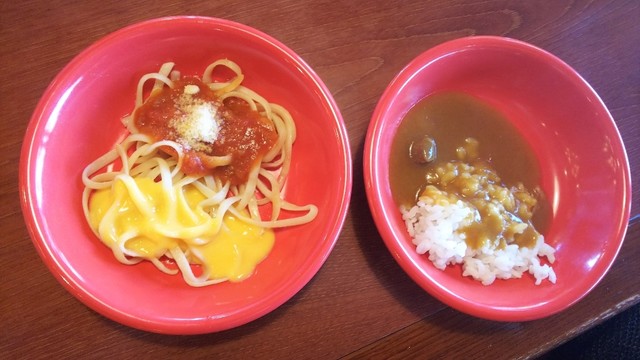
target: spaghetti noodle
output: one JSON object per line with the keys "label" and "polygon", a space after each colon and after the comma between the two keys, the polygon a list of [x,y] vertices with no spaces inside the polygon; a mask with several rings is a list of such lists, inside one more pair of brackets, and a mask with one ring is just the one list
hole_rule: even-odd
{"label": "spaghetti noodle", "polygon": [[[85,217],[96,235],[110,248],[120,263],[134,264],[147,259],[166,274],[180,273],[190,286],[204,286],[228,280],[239,281],[251,275],[255,266],[266,257],[273,243],[273,229],[304,224],[313,220],[318,212],[315,205],[295,205],[284,200],[282,192],[290,168],[292,148],[296,135],[295,125],[288,111],[280,105],[270,103],[255,92],[242,85],[244,77],[239,66],[230,60],[222,59],[210,64],[203,73],[202,79],[181,76],[172,63],[164,63],[158,72],[143,75],[138,84],[134,111],[122,121],[130,133],[122,142],[87,166],[82,173],[84,188],[82,200]],[[222,248],[233,253],[230,273],[220,272],[219,263],[229,261],[213,253]],[[213,74],[219,70],[232,72],[233,76],[225,81],[215,81]],[[154,84],[149,96],[145,97],[145,84],[152,80]]]}

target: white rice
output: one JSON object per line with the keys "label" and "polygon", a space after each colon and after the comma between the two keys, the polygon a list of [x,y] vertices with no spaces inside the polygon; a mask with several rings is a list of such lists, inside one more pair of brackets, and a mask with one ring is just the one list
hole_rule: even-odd
{"label": "white rice", "polygon": [[485,285],[490,285],[497,279],[521,278],[526,271],[534,276],[536,286],[546,279],[552,283],[556,283],[556,275],[552,267],[546,264],[541,264],[540,258],[545,256],[550,264],[554,263],[555,259],[554,255],[555,249],[544,242],[544,237],[540,235],[534,248],[520,247],[514,244],[508,245],[503,249],[493,249],[488,245],[480,249],[472,249],[465,243],[465,234],[461,230],[473,221],[476,212],[469,205],[460,200],[454,203],[442,202],[434,202],[428,204],[421,200],[409,210],[402,209],[402,215],[408,231],[419,254],[428,254],[429,259],[438,269],[443,270],[449,265],[462,264],[463,276],[469,276]]}

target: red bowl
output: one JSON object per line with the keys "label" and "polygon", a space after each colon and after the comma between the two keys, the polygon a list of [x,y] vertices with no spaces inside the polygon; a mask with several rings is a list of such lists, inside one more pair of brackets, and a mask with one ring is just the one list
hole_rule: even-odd
{"label": "red bowl", "polygon": [[[603,277],[615,259],[622,244],[630,216],[631,186],[628,159],[618,131],[608,110],[589,84],[569,66],[548,52],[519,41],[498,37],[479,36],[458,39],[437,46],[421,54],[407,65],[392,81],[383,94],[374,112],[367,134],[364,153],[364,177],[369,204],[377,227],[389,251],[410,277],[434,297],[456,309],[478,317],[502,321],[522,321],[545,317],[565,309],[585,296]],[[558,279],[555,285],[546,281],[536,287],[532,278],[499,280],[489,287],[462,275],[461,266],[450,266],[444,272],[435,268],[426,256],[417,254],[391,195],[389,180],[389,158],[392,139],[405,113],[418,101],[431,94],[443,91],[462,92],[477,98],[499,111],[516,127],[533,150],[541,165],[541,185],[551,204],[552,219],[544,240],[556,248],[556,261],[553,265]]]}
{"label": "red bowl", "polygon": [[[46,90],[33,115],[25,136],[20,165],[20,188],[24,216],[34,244],[45,263],[66,289],[92,309],[120,323],[148,331],[173,334],[188,334],[214,332],[241,325],[268,313],[291,298],[316,274],[334,247],[345,219],[351,192],[352,178],[350,151],[343,119],[329,91],[311,68],[290,49],[270,36],[244,25],[220,19],[197,17],[171,17],[148,21],[127,27],[107,36],[81,53],[62,70]],[[292,164],[284,194],[288,201],[299,204],[313,203],[320,209],[317,218],[309,224],[276,231],[276,243],[270,255],[258,266],[254,275],[241,283],[227,283],[201,288],[188,287],[180,276],[166,276],[149,263],[127,266],[119,263],[108,249],[93,234],[83,218],[81,198],[82,189],[81,172],[86,165],[114,146],[126,134],[120,119],[132,110],[138,79],[145,73],[157,71],[163,62],[174,61],[183,74],[200,75],[209,63],[220,57],[227,57],[240,65],[245,75],[245,84],[272,102],[280,104],[290,111],[296,123],[298,136],[293,148]]]}

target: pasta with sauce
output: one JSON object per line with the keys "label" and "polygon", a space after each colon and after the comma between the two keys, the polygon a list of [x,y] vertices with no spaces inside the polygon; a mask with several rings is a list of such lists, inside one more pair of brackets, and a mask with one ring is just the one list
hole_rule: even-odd
{"label": "pasta with sauce", "polygon": [[[133,112],[122,121],[130,133],[122,142],[87,166],[82,173],[84,188],[82,200],[85,217],[95,233],[121,263],[134,264],[147,259],[166,274],[181,273],[186,283],[192,286],[204,286],[226,281],[240,281],[251,275],[258,263],[266,257],[274,243],[274,228],[294,226],[312,221],[318,212],[315,205],[295,205],[284,200],[282,192],[290,168],[292,145],[296,137],[295,123],[285,108],[267,101],[255,92],[242,85],[244,76],[239,66],[230,60],[222,59],[209,64],[201,78],[181,76],[172,63],[164,63],[158,72],[146,74],[139,80]],[[232,77],[225,81],[214,80],[213,74],[219,70],[233,73]],[[153,80],[153,89],[145,98],[145,85]]]}

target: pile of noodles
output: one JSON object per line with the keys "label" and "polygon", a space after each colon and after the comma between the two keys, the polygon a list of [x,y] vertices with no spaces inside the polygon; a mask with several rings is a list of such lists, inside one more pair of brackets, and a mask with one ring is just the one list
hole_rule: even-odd
{"label": "pile of noodles", "polygon": [[[317,213],[317,207],[311,204],[300,206],[285,201],[282,196],[282,190],[290,168],[292,145],[296,136],[295,125],[288,111],[280,105],[270,103],[255,92],[242,85],[243,75],[239,66],[230,60],[222,59],[214,62],[207,67],[201,80],[213,90],[221,100],[231,97],[243,99],[255,110],[271,121],[279,137],[275,145],[250,172],[248,180],[240,185],[230,185],[211,175],[193,176],[185,174],[181,169],[184,157],[183,147],[174,141],[164,140],[155,142],[148,136],[137,131],[133,119],[135,110],[145,102],[144,87],[148,80],[154,80],[152,93],[166,86],[173,87],[173,82],[181,77],[178,71],[173,71],[173,63],[164,63],[159,72],[146,74],[139,80],[134,111],[122,121],[130,133],[122,142],[87,166],[82,173],[84,188],[82,200],[85,217],[89,221],[89,205],[93,191],[112,187],[116,181],[122,181],[126,187],[130,197],[143,215],[153,217],[154,213],[133,178],[149,178],[162,185],[163,195],[172,205],[185,201],[183,191],[176,191],[188,185],[194,186],[205,198],[190,215],[195,219],[201,218],[198,213],[205,212],[211,219],[197,225],[179,228],[157,223],[154,231],[163,236],[180,239],[180,246],[168,249],[158,257],[145,257],[125,247],[127,241],[142,235],[135,230],[125,231],[121,234],[114,234],[113,214],[116,204],[106,213],[95,232],[98,237],[117,236],[112,251],[117,260],[125,264],[134,264],[148,259],[160,270],[169,274],[181,273],[188,284],[194,286],[203,286],[221,282],[227,279],[210,279],[207,268],[202,267],[202,274],[196,276],[190,264],[202,264],[200,254],[191,246],[201,245],[211,240],[220,229],[224,215],[228,212],[247,223],[266,228],[277,228],[299,225],[312,221]],[[212,81],[212,72],[218,66],[230,69],[235,75],[231,80],[223,82]],[[214,157],[210,161],[221,166],[228,165],[231,159],[229,155]],[[163,257],[173,259],[178,269],[166,266]],[[175,206],[169,210],[171,216],[175,216]],[[282,216],[284,211],[290,214]]]}

